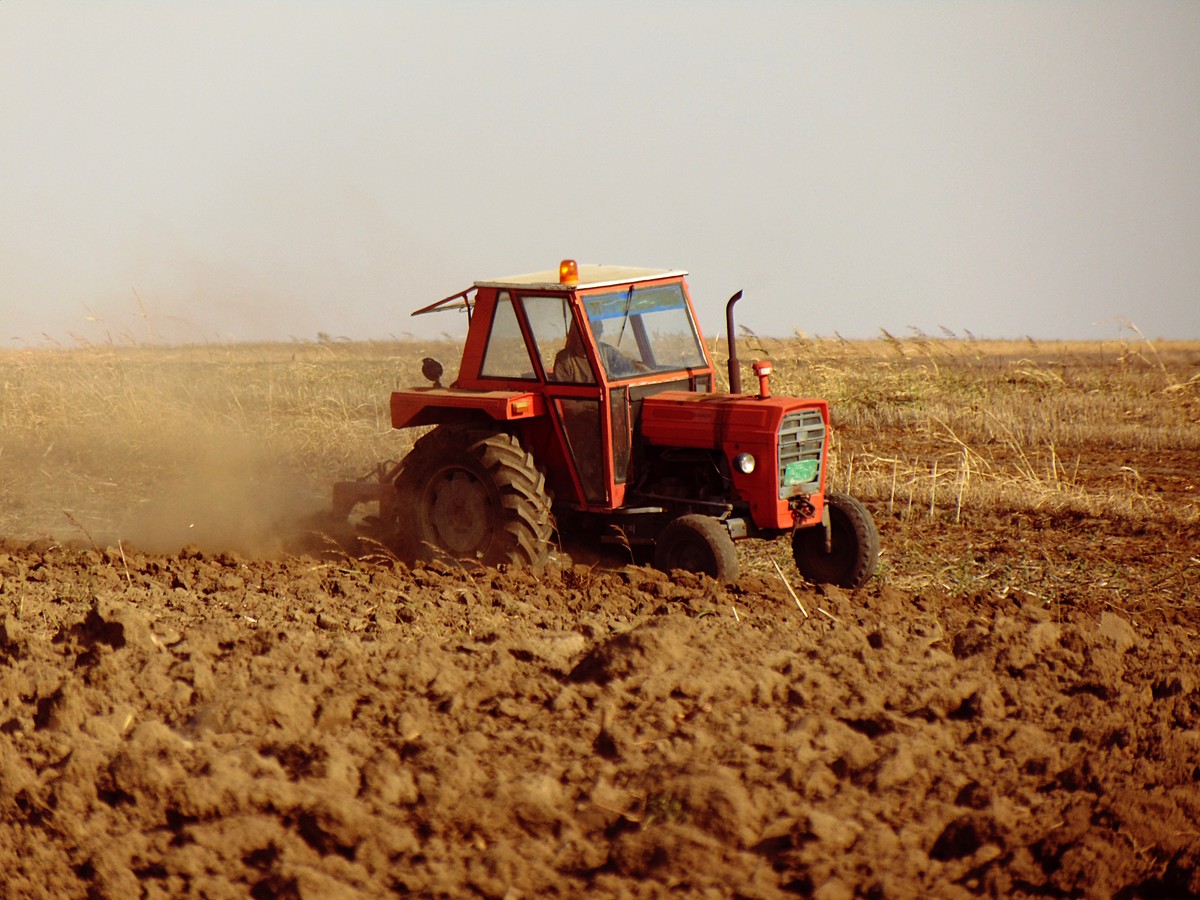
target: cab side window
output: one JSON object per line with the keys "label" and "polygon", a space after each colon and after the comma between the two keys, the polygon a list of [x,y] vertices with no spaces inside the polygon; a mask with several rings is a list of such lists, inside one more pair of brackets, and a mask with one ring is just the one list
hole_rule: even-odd
{"label": "cab side window", "polygon": [[515,379],[535,379],[533,367],[521,330],[511,297],[508,292],[501,292],[497,298],[488,344],[484,357],[481,373],[484,377]]}

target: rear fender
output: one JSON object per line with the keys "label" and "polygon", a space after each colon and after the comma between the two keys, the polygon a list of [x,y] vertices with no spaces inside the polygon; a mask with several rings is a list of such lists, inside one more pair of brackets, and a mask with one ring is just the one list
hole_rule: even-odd
{"label": "rear fender", "polygon": [[505,422],[526,420],[546,415],[545,399],[538,393],[514,391],[477,391],[449,388],[416,388],[410,390],[394,392],[391,396],[390,408],[393,427],[398,429],[439,424],[463,424],[475,421]]}

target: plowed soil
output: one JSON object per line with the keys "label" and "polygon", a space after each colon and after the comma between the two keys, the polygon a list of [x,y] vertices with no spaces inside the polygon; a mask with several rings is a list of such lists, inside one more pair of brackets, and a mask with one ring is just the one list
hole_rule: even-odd
{"label": "plowed soil", "polygon": [[880,583],[849,596],[838,589],[789,591],[781,580],[749,575],[726,587],[699,576],[575,565],[536,575],[287,558],[273,561],[187,549],[171,556],[43,543],[5,546],[0,556],[5,615],[0,628],[0,871],[10,896],[352,897],[400,894],[474,896],[968,896],[1188,896],[1200,892],[1200,700],[1194,612],[1144,627],[1104,609],[1047,608],[982,593],[972,601],[901,593]]}
{"label": "plowed soil", "polygon": [[[204,462],[191,367],[168,403],[150,406],[130,364],[112,367],[114,388],[85,392],[79,414],[56,413],[53,387],[74,358],[64,354],[54,370],[15,367],[5,376],[0,559],[0,897],[786,897],[1200,897],[1200,524],[1196,516],[1195,354],[1170,374],[1181,390],[1138,393],[1120,407],[1165,409],[1172,422],[1126,450],[1122,431],[1101,445],[1051,446],[1049,477],[1041,462],[1047,442],[998,441],[1031,490],[1017,502],[914,493],[967,454],[960,442],[937,437],[919,411],[885,431],[865,415],[837,433],[881,529],[881,574],[855,593],[804,585],[783,549],[766,558],[743,546],[743,577],[733,584],[565,554],[544,573],[409,565],[385,557],[259,549],[232,538],[300,491],[264,477],[239,451],[227,468],[255,476],[237,484]],[[319,442],[313,400],[295,401],[300,460]],[[90,408],[110,396],[141,418],[128,426],[107,413],[76,435]],[[187,490],[171,491],[160,472],[176,430]],[[975,488],[980,464],[971,457],[948,485]],[[284,404],[277,399],[246,420],[279,422]],[[1077,395],[1105,401],[1090,368]],[[321,446],[337,447],[348,426],[335,420]],[[1068,463],[1071,489],[1049,495]],[[155,361],[150,386],[175,369]],[[323,368],[305,363],[302,384]],[[1034,385],[1030,404],[1051,395]]]}

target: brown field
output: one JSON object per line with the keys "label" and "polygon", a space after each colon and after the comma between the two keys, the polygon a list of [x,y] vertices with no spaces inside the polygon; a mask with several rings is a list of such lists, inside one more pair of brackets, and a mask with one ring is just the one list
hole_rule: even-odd
{"label": "brown field", "polygon": [[402,894],[457,896],[1167,897],[1200,895],[1200,343],[1150,343],[1134,333],[1128,341],[1077,343],[996,342],[922,336],[865,341],[748,338],[741,354],[775,360],[774,392],[828,397],[835,422],[832,486],[858,495],[875,513],[884,543],[879,575],[856,593],[803,586],[784,543],[740,546],[745,576],[729,587],[606,561],[557,565],[545,574],[409,567],[382,554],[356,560],[310,533],[333,481],[361,475],[412,442],[388,428],[387,391],[418,383],[421,357],[455,358],[449,345],[329,343],[249,346],[115,347],[0,352],[0,879],[7,896],[369,897]]}

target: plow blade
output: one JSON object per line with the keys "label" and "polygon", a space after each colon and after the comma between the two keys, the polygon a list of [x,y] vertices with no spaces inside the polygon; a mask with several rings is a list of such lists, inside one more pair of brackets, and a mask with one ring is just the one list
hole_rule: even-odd
{"label": "plow blade", "polygon": [[377,480],[361,480],[357,481],[338,482],[333,485],[332,516],[337,521],[344,521],[357,504],[365,502],[378,502],[381,497],[383,484]]}

